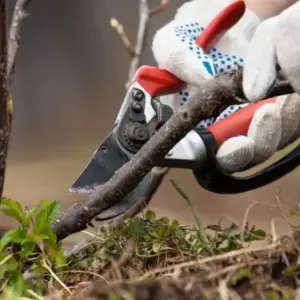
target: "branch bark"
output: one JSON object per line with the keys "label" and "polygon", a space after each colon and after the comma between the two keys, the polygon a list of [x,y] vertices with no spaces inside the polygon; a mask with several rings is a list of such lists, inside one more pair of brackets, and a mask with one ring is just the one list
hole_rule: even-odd
{"label": "branch bark", "polygon": [[[122,25],[115,18],[111,19],[111,26],[115,28],[121,39],[124,45],[132,58],[130,63],[130,67],[128,73],[128,77],[126,87],[129,85],[140,64],[142,54],[144,53],[148,30],[152,16],[162,11],[166,8],[168,4],[168,0],[161,0],[159,6],[152,8],[149,7],[149,0],[140,0],[139,5],[139,17],[138,28],[135,47],[133,47]],[[118,226],[126,219],[132,217],[140,212],[149,204],[157,190],[160,185],[159,183],[152,191],[151,195],[144,198],[138,199],[134,206],[121,215],[113,219],[104,222],[103,227],[111,229]],[[169,169],[167,168],[156,167],[151,171],[153,178],[153,182],[162,182],[164,176],[168,173]]]}
{"label": "branch bark", "polygon": [[18,49],[19,49],[20,41],[20,33],[24,18],[28,16],[27,9],[28,5],[33,1],[31,0],[17,0],[14,9],[10,28],[9,32],[8,49],[7,66],[6,70],[7,74],[7,80],[9,85],[11,85],[13,75],[16,61],[16,57]]}
{"label": "branch bark", "polygon": [[12,109],[12,99],[9,92],[10,87],[12,82],[15,64],[16,56],[19,47],[20,39],[20,33],[22,22],[26,15],[26,9],[28,5],[32,0],[17,0],[14,10],[8,38],[7,37],[7,9],[6,0],[0,0],[0,55],[0,203],[1,201],[4,185],[6,166],[6,162],[8,150],[11,131],[12,119],[13,114]]}
{"label": "branch bark", "polygon": [[0,0],[0,63],[0,202],[2,195],[5,175],[6,165],[6,159],[7,155],[10,132],[10,125],[9,118],[7,112],[7,101],[8,97],[7,86],[6,70],[7,60],[7,9],[6,0]]}
{"label": "branch bark", "polygon": [[[218,115],[220,108],[232,104],[237,103],[237,96],[243,99],[242,84],[242,70],[219,76],[218,76],[206,82],[202,87],[199,97],[192,99],[181,107],[177,113],[173,115],[147,143],[142,148],[135,156],[132,160],[119,169],[111,179],[103,185],[96,188],[94,192],[85,200],[72,206],[66,213],[62,214],[52,223],[52,227],[59,240],[61,240],[72,234],[85,229],[94,217],[109,207],[116,204],[136,186],[144,177],[174,146],[178,142],[203,119]],[[280,89],[287,88],[284,84]],[[281,94],[279,89],[278,94]],[[287,89],[283,91],[286,93]]]}

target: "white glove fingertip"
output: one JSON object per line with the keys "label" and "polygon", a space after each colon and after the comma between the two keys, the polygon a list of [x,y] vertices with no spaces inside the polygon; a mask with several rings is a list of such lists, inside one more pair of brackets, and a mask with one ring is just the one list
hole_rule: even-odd
{"label": "white glove fingertip", "polygon": [[192,1],[188,1],[183,4],[178,8],[174,19],[179,20],[185,22],[189,22],[192,20],[201,20],[202,25],[205,25],[211,21],[215,17],[216,13],[220,11],[232,2],[234,0],[210,0],[209,6],[206,0],[194,0]]}
{"label": "white glove fingertip", "polygon": [[222,168],[231,173],[239,171],[246,167],[254,158],[254,142],[249,138],[245,136],[236,136],[238,137],[233,137],[224,142],[219,149],[216,156],[218,162]]}
{"label": "white glove fingertip", "polygon": [[281,127],[281,117],[280,112],[274,103],[269,103],[271,104],[266,104],[259,108],[254,115],[249,128],[247,136],[253,140],[255,144],[255,156],[253,160],[253,164],[258,164],[266,160],[278,150],[282,132]]}
{"label": "white glove fingertip", "polygon": [[293,137],[297,135],[298,125],[300,122],[300,96],[297,94],[293,94],[289,95],[286,95],[278,97],[277,98],[275,103],[281,116],[281,125],[282,133],[281,140],[279,145],[279,149],[281,149],[287,145],[293,138]]}
{"label": "white glove fingertip", "polygon": [[279,15],[278,20],[279,24],[277,30],[276,46],[278,61],[283,72],[286,77],[297,93],[300,93],[299,60],[300,62],[300,34],[299,36],[300,24],[299,20],[300,18],[300,1],[287,9]]}
{"label": "white glove fingertip", "polygon": [[272,18],[267,20],[260,25],[251,40],[245,62],[243,73],[243,87],[246,97],[251,101],[259,100],[265,97],[265,96],[273,85],[276,79],[276,62],[275,39],[276,30],[273,30],[277,23],[277,18]]}
{"label": "white glove fingertip", "polygon": [[[152,50],[155,58],[160,68],[164,68],[182,80],[190,84],[199,85],[204,80],[211,79],[217,72],[211,59],[207,55],[203,53],[203,50],[196,45],[194,35],[201,32],[203,29],[200,25],[193,23],[194,28],[190,29],[189,25],[184,26],[173,21],[157,31],[153,39]],[[189,31],[193,32],[192,35]]]}

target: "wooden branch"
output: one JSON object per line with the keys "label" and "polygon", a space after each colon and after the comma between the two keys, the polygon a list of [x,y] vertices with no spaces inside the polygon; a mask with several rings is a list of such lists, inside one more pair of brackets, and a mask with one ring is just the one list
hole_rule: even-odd
{"label": "wooden branch", "polygon": [[[126,83],[126,87],[128,87],[130,83],[140,64],[141,56],[145,49],[145,44],[147,37],[148,27],[149,27],[151,18],[153,15],[162,11],[167,7],[168,0],[161,0],[160,6],[150,9],[149,6],[149,0],[140,0],[139,11],[139,18],[138,29],[135,48],[133,48],[131,43],[122,25],[115,19],[111,19],[111,24],[117,31],[123,43],[128,51],[132,57],[128,74],[128,78]],[[145,202],[147,205],[149,204],[160,185],[156,185],[155,190],[153,187],[152,193],[143,199],[139,199],[136,204],[123,214],[111,220],[104,222],[103,227],[107,228],[111,228],[115,227],[119,225],[126,219],[132,217],[137,214],[141,212],[145,206]],[[156,167],[151,171],[153,176],[153,182],[162,182],[163,178],[168,173],[169,169],[160,167]]]}
{"label": "wooden branch", "polygon": [[159,167],[155,167],[149,172],[151,172],[151,176],[152,178],[151,183],[152,185],[148,188],[151,190],[151,194],[149,194],[144,197],[138,198],[135,204],[122,214],[112,219],[105,222],[104,221],[103,228],[108,230],[110,230],[119,226],[123,223],[126,219],[131,218],[140,213],[144,208],[148,206],[153,197],[160,185],[164,177],[168,172],[170,168]]}
{"label": "wooden branch", "polygon": [[128,82],[130,82],[135,74],[135,73],[139,66],[141,55],[143,52],[145,46],[145,42],[147,37],[149,20],[150,20],[150,12],[149,8],[148,3],[149,0],[140,0],[139,3],[139,20],[137,36],[136,40],[135,51],[136,55],[133,58],[130,64],[130,66],[128,74]]}
{"label": "wooden branch", "polygon": [[139,0],[139,18],[138,29],[135,48],[133,48],[132,44],[126,33],[122,24],[115,18],[111,18],[110,22],[111,26],[115,29],[120,37],[122,42],[132,58],[128,74],[128,80],[126,86],[130,83],[132,79],[139,66],[142,53],[144,52],[145,44],[147,37],[148,29],[150,20],[153,15],[162,11],[167,7],[168,0],[162,0],[159,6],[152,9],[149,8],[149,0]]}
{"label": "wooden branch", "polygon": [[1,201],[4,183],[6,166],[6,159],[7,155],[10,132],[10,125],[9,118],[7,112],[8,105],[7,104],[8,95],[7,86],[6,70],[7,60],[7,9],[6,0],[0,0],[0,203]]}
{"label": "wooden branch", "polygon": [[13,75],[16,61],[16,57],[20,42],[20,34],[21,28],[23,21],[24,18],[28,16],[27,9],[28,6],[32,0],[17,0],[16,5],[15,5],[10,28],[9,33],[8,50],[7,65],[6,72],[7,76],[8,84],[11,85]]}
{"label": "wooden branch", "polygon": [[7,8],[5,0],[0,0],[0,52],[0,97],[0,201],[2,196],[5,177],[6,161],[11,131],[12,119],[12,105],[13,105],[11,96],[9,92],[10,84],[11,86],[14,71],[16,56],[19,47],[20,39],[20,32],[22,21],[26,15],[25,9],[32,0],[17,0],[14,10],[8,38],[7,40]]}
{"label": "wooden branch", "polygon": [[161,0],[160,3],[160,5],[150,10],[149,14],[152,16],[155,14],[160,12],[165,9],[169,2],[168,0]]}
{"label": "wooden branch", "polygon": [[[202,120],[210,117],[217,116],[221,107],[227,106],[236,103],[237,96],[243,99],[242,86],[242,70],[223,75],[217,76],[203,84],[202,88],[196,98],[191,99],[181,107],[179,109],[142,148],[134,157],[131,161],[122,166],[109,181],[95,189],[86,200],[76,204],[52,223],[52,227],[59,240],[61,240],[72,234],[86,229],[93,218],[104,210],[116,204],[135,188],[136,186],[152,168],[156,166],[161,159],[191,130]],[[286,85],[282,85],[281,88],[286,88]]]}
{"label": "wooden branch", "polygon": [[110,23],[111,27],[114,28],[120,37],[125,47],[131,56],[131,57],[135,57],[136,55],[136,53],[126,33],[122,24],[115,18],[111,18]]}

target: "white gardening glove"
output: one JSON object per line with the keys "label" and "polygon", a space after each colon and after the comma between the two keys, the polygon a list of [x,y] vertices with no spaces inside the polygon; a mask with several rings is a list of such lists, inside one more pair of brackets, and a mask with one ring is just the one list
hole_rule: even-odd
{"label": "white gardening glove", "polygon": [[243,58],[246,52],[251,38],[260,20],[248,10],[242,19],[218,42],[217,47],[212,48],[208,53],[203,53],[202,49],[196,45],[196,39],[204,29],[220,11],[234,1],[232,0],[213,0],[208,2],[204,0],[195,0],[184,3],[178,10],[173,20],[157,31],[153,39],[152,50],[159,67],[164,68],[186,82],[188,86],[186,90],[181,91],[181,95],[176,95],[175,99],[171,98],[173,106],[177,107],[198,91],[199,86],[205,81],[220,73],[224,73],[243,66]]}
{"label": "white gardening glove", "polygon": [[[243,75],[243,86],[246,97],[252,101],[258,100],[266,96],[276,80],[278,67],[291,84],[296,92],[300,92],[300,37],[299,33],[300,25],[300,3],[298,2],[282,12],[280,15],[266,20],[259,25],[250,43],[245,60]],[[234,171],[247,166],[240,163],[244,160],[239,158],[248,156],[251,164],[257,164],[265,160],[278,150],[300,137],[300,97],[297,93],[293,95],[278,97],[275,103],[265,105],[257,111],[250,126],[247,137],[238,137],[230,139],[223,144],[217,155],[224,166],[229,164],[233,167],[230,169]],[[236,164],[232,163],[236,157]]]}
{"label": "white gardening glove", "polygon": [[300,27],[300,2],[291,6],[278,15],[268,19],[261,23],[254,35],[249,46],[249,50],[246,57],[243,76],[244,76],[243,86],[246,97],[253,101],[263,98],[268,92],[274,83],[277,77],[276,64],[281,70],[281,71],[297,93],[300,93],[300,37],[299,33]]}
{"label": "white gardening glove", "polygon": [[[243,59],[249,46],[249,42],[260,21],[254,14],[247,10],[243,17],[222,39],[212,50],[205,54],[195,43],[196,39],[205,26],[226,6],[233,1],[215,0],[208,2],[204,0],[194,0],[183,4],[178,10],[174,19],[158,31],[153,40],[153,52],[159,67],[166,69],[188,83],[187,87],[178,94],[162,98],[162,101],[170,105],[175,109],[191,97],[196,96],[200,85],[217,74],[229,71],[243,65]],[[250,164],[256,164],[262,162],[275,152],[283,142],[281,131],[282,123],[289,125],[291,120],[282,119],[280,107],[288,108],[283,105],[286,101],[284,97],[276,102],[276,106],[270,104],[264,106],[257,111],[250,126],[248,135],[231,138],[221,146],[217,154],[217,159],[223,168],[231,172],[238,171]],[[232,105],[216,119],[211,119],[200,122],[200,126],[207,126],[225,117],[246,105]],[[298,98],[292,102],[298,104]]]}
{"label": "white gardening glove", "polygon": [[[296,92],[300,92],[300,38],[299,34],[300,24],[300,3],[298,2],[287,9],[277,16],[266,20],[259,25],[250,43],[248,51],[245,57],[245,62],[243,74],[243,86],[246,97],[252,101],[258,100],[266,96],[276,80],[278,67],[291,84]],[[257,164],[265,160],[278,150],[300,137],[300,97],[297,93],[293,95],[278,97],[274,104],[268,104],[259,109],[255,115],[248,131],[247,137],[238,137],[230,139],[223,144],[218,153],[218,156],[223,165],[229,164],[234,158],[249,156],[251,164]],[[233,163],[231,170],[236,170],[241,166],[240,159],[236,159],[236,167]]]}

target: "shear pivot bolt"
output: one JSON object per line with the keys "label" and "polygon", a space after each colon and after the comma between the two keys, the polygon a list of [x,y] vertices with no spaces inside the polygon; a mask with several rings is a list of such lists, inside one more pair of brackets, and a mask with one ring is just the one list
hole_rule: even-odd
{"label": "shear pivot bolt", "polygon": [[132,101],[132,106],[131,106],[133,111],[136,113],[140,113],[142,111],[143,107],[141,103],[139,102],[134,101],[133,103]]}
{"label": "shear pivot bolt", "polygon": [[140,128],[136,126],[130,126],[128,129],[128,136],[130,140],[137,142],[144,142],[148,140],[149,136],[148,132],[143,128]]}
{"label": "shear pivot bolt", "polygon": [[132,95],[134,100],[138,101],[142,101],[144,98],[144,94],[141,90],[137,89],[134,89]]}

